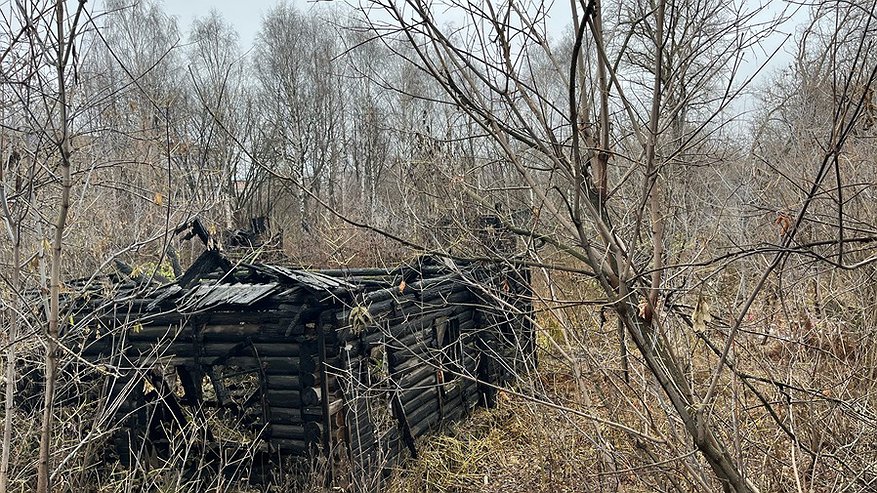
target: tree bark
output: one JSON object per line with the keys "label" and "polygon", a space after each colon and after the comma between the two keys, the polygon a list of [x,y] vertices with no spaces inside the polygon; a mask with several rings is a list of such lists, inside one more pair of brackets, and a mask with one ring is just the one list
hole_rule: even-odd
{"label": "tree bark", "polygon": [[660,0],[655,13],[656,18],[655,39],[656,50],[655,54],[653,90],[649,126],[649,133],[645,151],[646,165],[646,185],[651,222],[652,236],[652,268],[651,283],[646,310],[646,320],[651,321],[657,319],[656,314],[662,274],[663,256],[663,233],[664,227],[662,215],[659,176],[659,167],[656,163],[656,151],[659,126],[662,89],[664,37],[664,21],[666,1]]}
{"label": "tree bark", "polygon": [[[12,312],[8,336],[6,355],[6,380],[4,406],[4,424],[2,444],[2,459],[0,459],[0,493],[5,493],[8,487],[9,463],[12,440],[13,412],[14,407],[16,350],[18,334],[20,325],[20,312],[18,308]],[[4,202],[4,210],[13,245],[13,269],[9,280],[17,297],[20,283],[21,244],[21,234],[20,221],[14,221],[8,208]],[[2,182],[2,173],[0,173],[0,187],[5,186]],[[20,302],[16,302],[15,306],[20,308]]]}
{"label": "tree bark", "polygon": [[58,139],[57,143],[60,154],[61,199],[55,224],[52,251],[50,283],[50,307],[48,319],[45,364],[45,383],[44,404],[40,435],[37,493],[47,493],[51,488],[51,444],[54,419],[54,398],[58,357],[58,343],[60,331],[60,307],[59,300],[63,241],[70,205],[71,178],[70,141],[65,74],[66,66],[66,54],[64,22],[65,12],[64,0],[58,0],[55,5],[57,44],[56,62],[59,112]]}
{"label": "tree bark", "polygon": [[670,400],[673,407],[682,421],[695,446],[706,460],[726,491],[738,493],[756,493],[760,491],[741,475],[729,452],[719,440],[695,401],[687,382],[677,363],[668,349],[666,339],[661,336],[648,321],[638,315],[636,304],[632,301],[618,305],[617,312],[658,383]]}

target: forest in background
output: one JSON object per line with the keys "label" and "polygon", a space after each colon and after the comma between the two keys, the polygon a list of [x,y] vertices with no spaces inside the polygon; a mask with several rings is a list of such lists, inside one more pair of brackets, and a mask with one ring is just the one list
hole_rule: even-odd
{"label": "forest in background", "polygon": [[[789,4],[787,11],[743,1],[701,0],[574,1],[551,8],[569,13],[570,26],[554,33],[542,2],[366,2],[302,10],[282,2],[267,11],[252,50],[242,52],[232,22],[213,12],[183,27],[156,3],[110,0],[98,11],[86,2],[15,1],[2,3],[0,42],[0,209],[6,241],[0,242],[0,316],[4,358],[4,431],[0,491],[53,490],[131,491],[146,487],[202,491],[166,469],[106,472],[96,455],[110,430],[95,431],[93,407],[65,408],[53,400],[83,381],[64,339],[74,330],[59,301],[69,279],[97,279],[122,262],[139,273],[174,278],[174,259],[186,267],[204,248],[173,233],[177,227],[199,216],[217,239],[254,228],[253,218],[266,218],[268,241],[248,258],[310,267],[393,265],[423,253],[502,261],[518,255],[534,272],[543,367],[537,375],[522,375],[513,405],[557,441],[553,451],[519,459],[540,463],[539,484],[603,491],[870,491],[877,485],[877,369],[875,156],[877,2],[856,0]],[[787,67],[766,75],[744,68],[745,58],[786,29],[789,16],[803,12],[807,20],[784,44],[795,55]],[[481,216],[496,216],[499,228],[517,235],[516,251],[493,251],[478,233]],[[411,490],[466,491],[468,486],[417,484]],[[486,473],[460,470],[475,492]],[[36,395],[28,406],[18,405],[16,395]],[[235,488],[217,478],[214,491]]]}

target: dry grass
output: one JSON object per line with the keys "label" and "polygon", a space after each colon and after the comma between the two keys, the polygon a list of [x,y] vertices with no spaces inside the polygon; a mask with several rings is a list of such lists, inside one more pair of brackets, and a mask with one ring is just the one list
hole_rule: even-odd
{"label": "dry grass", "polygon": [[[575,412],[569,412],[510,393],[502,393],[496,410],[477,409],[471,417],[419,442],[420,458],[398,466],[386,484],[387,493],[546,492],[587,492],[721,491],[708,467],[692,449],[689,437],[631,346],[628,380],[624,376],[616,324],[610,313],[602,327],[595,307],[577,305],[559,308],[550,314],[539,304],[539,371],[519,384],[522,392]],[[721,438],[741,461],[755,483],[766,492],[796,492],[870,491],[854,483],[856,475],[877,472],[877,424],[872,411],[877,405],[877,333],[873,318],[862,316],[858,324],[851,315],[801,318],[803,302],[782,308],[761,302],[753,310],[734,346],[734,362],[740,371],[764,379],[751,382],[775,410],[783,426],[796,433],[797,445],[783,432],[764,404],[726,370],[721,381],[713,420]],[[187,482],[179,473],[183,460],[136,472],[87,461],[88,472],[74,472],[87,465],[76,458],[65,475],[75,481],[74,489],[88,483],[97,491],[205,491],[252,492],[266,489],[233,483],[205,472],[198,482]],[[716,365],[716,354],[680,320],[672,319],[667,334],[696,395],[702,395]],[[23,413],[16,418],[14,457],[35,457],[36,416]],[[89,408],[63,415],[58,450],[69,450],[81,441]],[[299,472],[285,465],[270,491],[324,491],[319,477],[302,480]],[[571,275],[556,287],[560,299],[595,299],[592,285]],[[32,477],[33,465],[21,459],[14,464],[13,486],[26,489]],[[727,333],[715,323],[701,335],[720,348]],[[229,441],[246,441],[231,428],[222,434]],[[728,319],[728,310],[716,307],[715,316]],[[539,277],[534,282],[542,292],[548,291]],[[98,440],[93,448],[96,453],[106,445]]]}
{"label": "dry grass", "polygon": [[[447,435],[428,437],[419,444],[420,456],[394,473],[387,490],[391,493],[541,492],[594,491],[619,492],[722,491],[710,469],[691,446],[691,440],[631,346],[628,381],[623,377],[617,332],[611,316],[601,330],[592,311],[578,307],[562,313],[563,327],[552,317],[542,316],[540,339],[540,368],[525,392],[598,419],[558,409],[510,394],[503,394],[498,409],[476,411],[472,417],[450,428]],[[766,492],[874,491],[865,486],[877,469],[877,456],[872,445],[877,438],[873,409],[877,388],[874,380],[877,346],[873,327],[857,329],[824,317],[809,325],[795,318],[770,317],[758,309],[735,345],[736,369],[761,380],[748,380],[765,401],[760,399],[729,371],[724,371],[712,420],[722,441],[743,464],[750,478]],[[717,356],[689,328],[677,321],[668,335],[696,395],[702,395],[716,365]],[[714,346],[721,347],[727,334],[716,325],[703,334]],[[615,425],[622,424],[661,441],[651,441]],[[794,432],[797,442],[782,430]]]}
{"label": "dry grass", "polygon": [[[622,491],[629,492],[650,491],[640,486],[635,474],[622,472],[620,463],[611,464],[613,458],[625,449],[624,436],[601,426],[597,429],[591,420],[568,412],[532,402],[528,399],[507,393],[501,395],[496,409],[477,409],[469,419],[451,426],[445,435],[428,437],[419,444],[420,457],[407,463],[404,468],[395,472],[388,486],[387,493],[435,492],[440,493],[497,492],[542,492],[559,493],[585,491]],[[559,367],[543,372],[551,377],[541,379],[553,401],[569,401],[576,391],[571,375]]]}

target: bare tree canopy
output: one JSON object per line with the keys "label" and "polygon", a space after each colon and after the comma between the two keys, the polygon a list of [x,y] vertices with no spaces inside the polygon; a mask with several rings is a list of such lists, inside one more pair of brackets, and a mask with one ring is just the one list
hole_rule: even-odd
{"label": "bare tree canopy", "polygon": [[[384,0],[267,7],[251,48],[241,46],[235,20],[213,9],[184,26],[158,2],[28,0],[0,3],[0,209],[6,241],[0,243],[0,328],[5,379],[0,491],[267,491],[276,488],[406,491],[872,491],[877,483],[875,400],[877,233],[875,142],[877,62],[876,1],[754,2],[739,0],[586,0],[558,2]],[[271,409],[266,365],[238,368],[199,359],[205,333],[288,326],[270,353],[311,350],[320,367],[282,376],[296,383],[294,424],[261,415],[262,431],[240,432],[225,418],[244,409]],[[164,324],[162,302],[187,307],[200,290],[249,290],[255,310],[236,323],[228,299]],[[469,387],[490,398],[490,410],[464,406],[467,418],[449,429],[429,405],[466,401]],[[275,432],[319,446],[301,446],[302,466],[267,440]],[[501,341],[534,354],[525,364],[502,364]],[[333,278],[358,286],[320,296],[300,292]],[[272,307],[259,316],[258,293],[272,283]],[[432,354],[411,365],[418,377],[392,373],[411,370],[399,354]],[[130,432],[133,421],[162,423],[153,434]],[[406,448],[397,458],[376,452],[394,439]],[[82,342],[113,338],[112,352],[91,350]],[[151,337],[173,325],[189,342]],[[428,297],[452,315],[424,315]],[[468,294],[436,289],[452,277]],[[253,340],[220,346],[232,355]],[[366,422],[374,436],[350,438]],[[224,397],[251,391],[239,404]],[[449,375],[470,383],[449,388]]]}

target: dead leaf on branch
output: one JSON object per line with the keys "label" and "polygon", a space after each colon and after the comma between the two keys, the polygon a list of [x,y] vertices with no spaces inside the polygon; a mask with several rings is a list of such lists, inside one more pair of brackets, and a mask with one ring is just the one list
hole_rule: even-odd
{"label": "dead leaf on branch", "polygon": [[705,331],[708,324],[712,322],[712,317],[710,313],[710,305],[708,300],[700,293],[692,315],[692,325],[695,332],[701,332]]}

